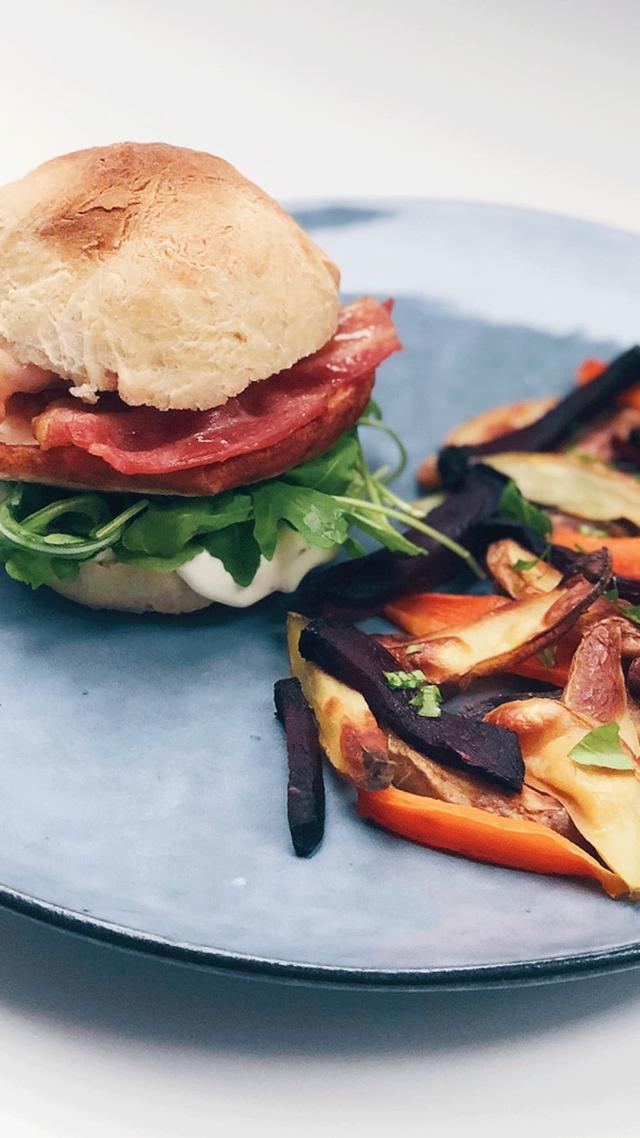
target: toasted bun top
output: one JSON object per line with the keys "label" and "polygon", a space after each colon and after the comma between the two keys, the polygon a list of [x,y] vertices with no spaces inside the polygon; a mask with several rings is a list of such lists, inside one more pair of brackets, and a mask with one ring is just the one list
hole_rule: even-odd
{"label": "toasted bun top", "polygon": [[86,399],[103,390],[117,390],[124,402],[157,407],[203,409],[219,405],[254,381],[266,378],[319,349],[335,331],[338,309],[338,270],[278,204],[219,157],[167,145],[124,143],[72,153],[49,161],[19,181],[0,189],[0,341],[20,362],[36,364],[68,379]]}

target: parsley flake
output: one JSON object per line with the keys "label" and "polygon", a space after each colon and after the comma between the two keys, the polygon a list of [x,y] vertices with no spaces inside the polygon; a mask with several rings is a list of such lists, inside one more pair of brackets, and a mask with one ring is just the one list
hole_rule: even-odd
{"label": "parsley flake", "polygon": [[410,701],[410,706],[414,708],[421,717],[439,718],[441,714],[441,694],[437,685],[427,684],[417,691]]}
{"label": "parsley flake", "polygon": [[395,690],[415,690],[420,688],[427,683],[426,677],[422,670],[417,669],[413,671],[404,671],[384,672],[384,677],[389,687]]}
{"label": "parsley flake", "polygon": [[594,766],[614,770],[635,770],[635,762],[621,744],[619,726],[616,722],[612,722],[593,729],[569,752],[569,758],[579,765],[586,766]]}
{"label": "parsley flake", "polygon": [[409,705],[422,717],[439,718],[441,714],[441,694],[437,685],[428,683],[423,671],[418,669],[411,671],[383,672],[387,685],[394,690],[414,691],[415,693],[409,701]]}

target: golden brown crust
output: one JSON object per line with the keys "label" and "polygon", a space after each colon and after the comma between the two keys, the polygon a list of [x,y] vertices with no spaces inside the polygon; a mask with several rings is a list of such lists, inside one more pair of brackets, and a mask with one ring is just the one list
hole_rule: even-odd
{"label": "golden brown crust", "polygon": [[121,144],[76,152],[51,160],[19,181],[0,189],[0,341],[21,363],[33,363],[68,379],[86,395],[103,390],[117,390],[126,403],[158,407],[203,409],[219,405],[255,381],[269,377],[319,349],[335,332],[338,310],[337,269],[278,204],[219,157],[162,144]]}
{"label": "golden brown crust", "polygon": [[352,383],[343,382],[334,389],[324,416],[306,424],[276,446],[236,457],[224,462],[159,476],[127,476],[119,473],[102,460],[76,447],[55,448],[45,451],[36,446],[11,446],[0,444],[0,480],[33,482],[80,489],[194,496],[209,495],[276,476],[309,459],[327,451],[337,439],[357,421],[369,400],[375,377],[375,372],[368,377]]}

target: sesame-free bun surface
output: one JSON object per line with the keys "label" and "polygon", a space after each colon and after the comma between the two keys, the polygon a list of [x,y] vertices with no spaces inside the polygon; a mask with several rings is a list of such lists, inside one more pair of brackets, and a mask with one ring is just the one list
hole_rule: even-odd
{"label": "sesame-free bun surface", "polygon": [[101,561],[94,559],[83,564],[75,580],[65,582],[58,580],[49,584],[51,588],[68,599],[91,608],[140,613],[182,614],[196,611],[210,606],[212,602],[193,591],[175,572],[167,573],[156,572],[110,560]]}
{"label": "sesame-free bun surface", "polygon": [[0,191],[0,342],[22,363],[33,363],[64,377],[87,398],[102,390],[115,390],[130,405],[148,404],[160,409],[204,409],[220,405],[255,381],[269,377],[322,347],[335,331],[338,311],[338,273],[334,266],[279,205],[222,159],[208,154],[161,144],[125,143],[77,152],[53,159]]}

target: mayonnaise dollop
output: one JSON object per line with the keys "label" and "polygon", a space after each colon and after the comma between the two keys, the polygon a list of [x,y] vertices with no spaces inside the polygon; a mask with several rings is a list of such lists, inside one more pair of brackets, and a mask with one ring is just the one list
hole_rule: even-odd
{"label": "mayonnaise dollop", "polygon": [[251,584],[245,587],[238,585],[224,567],[223,562],[206,552],[200,553],[176,571],[192,590],[209,600],[233,607],[249,607],[273,592],[293,592],[311,569],[333,558],[337,551],[337,546],[326,551],[309,545],[294,530],[283,530],[278,539],[273,559],[269,561],[262,556],[255,576]]}

